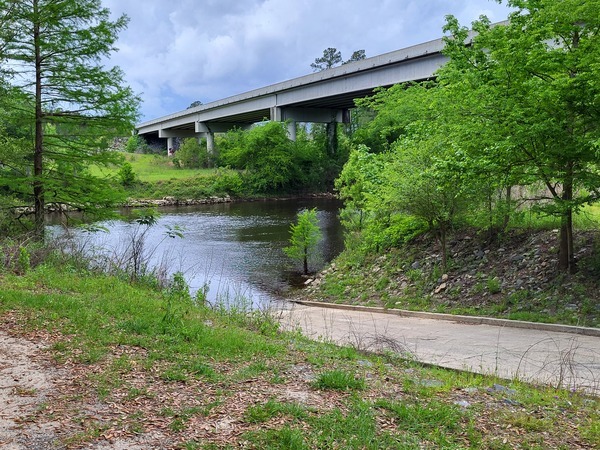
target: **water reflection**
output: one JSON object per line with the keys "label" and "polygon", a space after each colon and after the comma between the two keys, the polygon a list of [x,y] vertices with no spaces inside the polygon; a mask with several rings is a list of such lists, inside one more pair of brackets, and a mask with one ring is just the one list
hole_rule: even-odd
{"label": "water reflection", "polygon": [[[317,214],[324,237],[319,250],[319,258],[312,262],[312,269],[317,270],[336,256],[343,248],[343,238],[338,216],[339,201],[327,199],[305,199],[221,204],[186,207],[175,207],[161,208],[158,224],[147,232],[146,248],[152,252],[151,261],[153,265],[166,264],[168,273],[183,272],[193,292],[209,285],[208,297],[211,302],[228,297],[243,296],[249,298],[256,304],[277,300],[305,281],[297,274],[301,268],[290,261],[283,253],[282,248],[288,245],[290,223],[294,221],[298,212],[305,208],[317,208]],[[117,221],[103,223],[111,232],[90,234],[75,232],[78,240],[89,240],[90,244],[116,254],[122,250],[136,224]],[[183,228],[184,237],[172,239],[165,236],[165,231],[175,226]]]}

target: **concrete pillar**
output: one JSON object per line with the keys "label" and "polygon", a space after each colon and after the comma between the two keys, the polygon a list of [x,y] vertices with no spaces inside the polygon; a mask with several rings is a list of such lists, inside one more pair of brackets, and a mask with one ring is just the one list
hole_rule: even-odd
{"label": "concrete pillar", "polygon": [[296,141],[297,136],[296,133],[296,122],[294,121],[289,121],[287,125],[288,135],[288,136],[291,141]]}
{"label": "concrete pillar", "polygon": [[214,133],[212,132],[208,132],[206,133],[207,145],[207,150],[209,154],[214,154],[215,150]]}
{"label": "concrete pillar", "polygon": [[174,149],[175,142],[175,138],[173,137],[168,137],[167,140],[167,146],[168,156],[172,156]]}

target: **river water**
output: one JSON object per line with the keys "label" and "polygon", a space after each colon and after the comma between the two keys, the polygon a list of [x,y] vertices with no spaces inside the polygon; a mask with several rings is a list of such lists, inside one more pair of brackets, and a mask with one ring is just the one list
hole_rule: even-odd
{"label": "river water", "polygon": [[[230,303],[246,299],[256,306],[265,304],[282,299],[295,289],[301,287],[305,279],[300,276],[301,264],[291,261],[281,250],[288,244],[290,224],[294,222],[299,211],[306,208],[316,208],[323,237],[315,259],[311,261],[310,269],[316,271],[334,258],[343,249],[343,233],[338,217],[339,202],[331,199],[290,200],[266,201],[161,208],[158,223],[147,230],[144,248],[152,266],[166,267],[168,273],[182,272],[193,293],[208,286],[208,300],[213,304],[217,302]],[[118,255],[131,240],[132,233],[141,231],[139,225],[124,220],[101,223],[110,231],[94,233],[75,232],[75,238],[88,248],[101,249],[106,254]],[[171,238],[166,236],[166,230],[178,226],[183,232],[183,238]]]}

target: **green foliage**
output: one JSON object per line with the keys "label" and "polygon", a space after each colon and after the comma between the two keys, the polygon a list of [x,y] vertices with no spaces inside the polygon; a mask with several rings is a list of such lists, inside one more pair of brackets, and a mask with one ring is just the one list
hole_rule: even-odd
{"label": "green foliage", "polygon": [[238,169],[244,170],[244,176],[246,181],[253,190],[260,192],[273,192],[291,187],[294,181],[296,173],[296,165],[294,159],[293,143],[288,139],[284,124],[273,122],[269,122],[254,128],[247,132],[235,131],[228,133],[228,138],[225,145],[220,144],[220,157],[223,164]]}
{"label": "green foliage", "polygon": [[145,153],[147,150],[147,144],[143,137],[136,135],[131,135],[128,139],[125,145],[125,151],[129,153]]}
{"label": "green foliage", "polygon": [[308,274],[308,262],[314,255],[322,236],[317,215],[317,210],[314,208],[310,210],[304,210],[298,213],[297,218],[297,223],[290,226],[290,245],[282,250],[288,256],[303,263],[304,274]]}
{"label": "green foliage", "polygon": [[29,252],[26,247],[20,247],[19,251],[19,255],[17,263],[17,273],[24,274],[28,272],[31,268],[31,257]]}
{"label": "green foliage", "polygon": [[118,173],[118,177],[122,185],[126,187],[130,187],[134,185],[137,181],[137,177],[135,173],[131,164],[126,161],[121,167]]}
{"label": "green foliage", "polygon": [[166,325],[171,326],[182,323],[185,316],[189,313],[192,306],[192,299],[189,291],[189,287],[181,272],[177,272],[173,276],[168,289],[168,295],[166,295],[165,309],[165,313],[163,317],[163,321]]}
{"label": "green foliage", "polygon": [[320,71],[329,69],[343,62],[342,56],[340,51],[335,48],[329,47],[323,51],[323,55],[315,60],[311,65],[312,71]]}
{"label": "green foliage", "polygon": [[353,242],[375,242],[375,250],[380,250],[382,230],[388,228],[394,215],[411,215],[425,222],[438,240],[442,255],[442,264],[446,264],[446,240],[449,232],[465,223],[478,226],[492,238],[505,231],[515,213],[522,214],[525,207],[560,218],[560,259],[562,268],[574,271],[573,217],[578,210],[597,199],[600,192],[600,170],[597,144],[600,138],[600,111],[596,106],[600,97],[600,68],[596,62],[600,57],[600,6],[579,0],[559,2],[550,0],[507,1],[515,10],[508,25],[492,26],[484,16],[472,25],[478,35],[471,39],[471,35],[450,16],[444,31],[449,33],[445,49],[450,61],[440,69],[436,83],[408,84],[380,90],[373,96],[357,102],[362,118],[353,137],[354,149],[336,184],[346,204],[343,216]]}
{"label": "green foliage", "polygon": [[445,28],[451,35],[446,41],[446,53],[451,59],[439,72],[439,81],[455,111],[452,121],[452,139],[461,144],[461,155],[457,162],[463,165],[465,175],[477,179],[490,176],[523,186],[543,185],[537,196],[542,200],[533,205],[541,211],[561,218],[560,265],[565,270],[574,271],[573,227],[572,214],[584,205],[598,198],[600,179],[597,152],[597,144],[600,134],[600,112],[596,106],[600,95],[598,59],[600,55],[600,7],[597,3],[572,0],[557,2],[551,0],[531,1],[507,1],[508,5],[515,8],[507,25],[492,27],[486,17],[472,24],[478,34],[467,47],[463,45],[469,33],[451,16]]}
{"label": "green foliage", "polygon": [[326,147],[324,141],[314,139],[302,128],[298,129],[296,142],[288,139],[286,123],[268,122],[255,127],[248,131],[233,130],[217,140],[218,156],[218,165],[240,170],[246,191],[256,193],[286,193],[304,190],[323,190],[339,171],[335,166],[335,158],[326,156]]}
{"label": "green foliage", "polygon": [[355,377],[354,374],[340,370],[332,370],[320,374],[314,382],[314,386],[319,389],[346,390],[361,390],[365,388],[366,384],[364,379],[359,377]]}
{"label": "green foliage", "polygon": [[[123,73],[117,68],[105,68],[102,64],[114,49],[118,34],[128,23],[124,15],[111,22],[110,13],[98,0],[36,0],[19,2],[1,0],[0,7],[11,27],[3,26],[0,32],[0,47],[10,70],[5,78],[10,87],[8,96],[0,96],[1,109],[8,112],[4,119],[20,137],[14,144],[27,150],[8,159],[8,165],[18,169],[10,173],[10,185],[34,210],[34,223],[37,237],[44,234],[45,212],[47,204],[61,204],[82,210],[91,216],[112,213],[112,206],[123,199],[119,192],[109,188],[109,180],[91,176],[89,165],[104,166],[119,163],[120,158],[108,149],[113,137],[127,135],[136,119],[139,98],[123,85]],[[27,165],[19,158],[23,153],[26,157]]]}
{"label": "green foliage", "polygon": [[206,142],[201,143],[195,138],[189,138],[183,140],[183,141],[179,148],[173,157],[173,163],[178,167],[192,168],[196,169],[201,168],[207,168],[211,166],[211,161],[206,146]]}
{"label": "green foliage", "polygon": [[[363,225],[363,215],[368,212],[368,202],[381,188],[383,184],[382,172],[389,161],[389,155],[384,154],[378,155],[370,152],[366,146],[360,145],[351,150],[348,160],[344,166],[339,176],[335,182],[335,186],[339,193],[341,199],[344,200],[346,210],[348,211],[344,221],[345,226],[349,229],[361,229]],[[356,214],[358,214],[358,221],[356,221]]]}

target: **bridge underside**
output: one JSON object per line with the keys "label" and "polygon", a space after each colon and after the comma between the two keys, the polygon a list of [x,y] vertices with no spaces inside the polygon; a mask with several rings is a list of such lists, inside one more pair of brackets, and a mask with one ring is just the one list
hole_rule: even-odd
{"label": "bridge underside", "polygon": [[376,88],[412,81],[417,82],[433,78],[436,70],[445,63],[446,57],[441,54],[444,42],[437,40],[327,70],[276,84],[176,113],[137,125],[138,134],[169,140],[166,146],[171,147],[175,138],[196,137],[207,137],[209,151],[214,144],[214,133],[226,132],[236,127],[246,129],[257,123],[268,120],[289,122],[290,138],[295,139],[295,122],[330,123],[347,123],[350,119],[349,110],[355,107],[355,99],[372,95]]}

